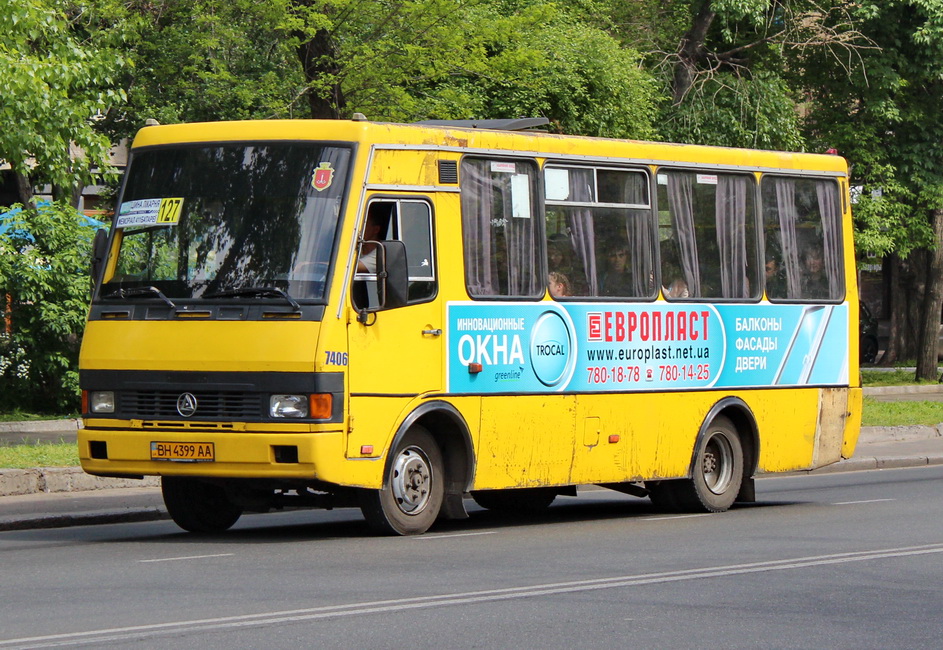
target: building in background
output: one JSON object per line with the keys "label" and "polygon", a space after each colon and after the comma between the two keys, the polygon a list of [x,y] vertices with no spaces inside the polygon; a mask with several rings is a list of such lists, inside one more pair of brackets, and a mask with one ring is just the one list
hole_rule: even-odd
{"label": "building in background", "polygon": [[[89,185],[84,187],[79,198],[77,209],[88,216],[100,219],[110,217],[112,207],[109,203],[110,199],[107,185]],[[0,160],[0,206],[8,207],[13,204],[21,202],[14,174],[10,165],[4,161]],[[119,174],[123,174],[128,158],[128,140],[122,140],[117,146],[112,149],[111,164],[118,170]],[[48,200],[52,198],[52,189],[50,185],[34,186],[34,193],[37,198]],[[81,150],[74,147],[73,156],[81,154]]]}

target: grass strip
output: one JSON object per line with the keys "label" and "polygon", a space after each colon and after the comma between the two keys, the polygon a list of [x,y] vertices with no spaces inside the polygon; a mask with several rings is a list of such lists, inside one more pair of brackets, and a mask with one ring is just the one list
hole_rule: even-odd
{"label": "grass strip", "polygon": [[26,469],[40,467],[70,467],[79,465],[77,444],[73,443],[55,443],[53,444],[22,444],[7,446],[0,446],[0,469]]}
{"label": "grass strip", "polygon": [[38,414],[17,410],[7,412],[0,412],[0,422],[42,421],[47,420],[74,419],[79,418],[78,414]]}
{"label": "grass strip", "polygon": [[914,370],[895,369],[886,371],[874,370],[861,370],[862,385],[866,387],[889,386],[924,385],[937,385],[938,381],[916,381]]}
{"label": "grass strip", "polygon": [[943,422],[943,402],[931,401],[880,401],[865,396],[863,405],[862,426],[904,426],[925,425],[934,426]]}

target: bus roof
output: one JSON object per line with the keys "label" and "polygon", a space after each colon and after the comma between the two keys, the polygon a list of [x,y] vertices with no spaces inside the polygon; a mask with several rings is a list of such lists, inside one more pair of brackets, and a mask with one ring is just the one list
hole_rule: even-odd
{"label": "bus roof", "polygon": [[504,121],[479,121],[480,126],[456,125],[452,123],[403,124],[372,122],[364,120],[258,120],[253,121],[215,122],[149,126],[142,128],[135,137],[132,148],[187,143],[253,141],[301,141],[310,140],[453,150],[464,153],[483,152],[496,153],[503,152],[546,158],[565,156],[570,160],[581,157],[596,161],[609,159],[647,164],[674,163],[762,169],[789,169],[847,174],[847,162],[838,155],[774,151],[551,134],[539,131],[503,130],[493,127]]}

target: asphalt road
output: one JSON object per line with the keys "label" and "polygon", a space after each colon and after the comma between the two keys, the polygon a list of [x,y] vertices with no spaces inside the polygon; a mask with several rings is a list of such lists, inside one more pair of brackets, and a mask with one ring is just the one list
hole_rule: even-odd
{"label": "asphalt road", "polygon": [[713,646],[728,648],[937,648],[943,635],[943,498],[943,466],[768,479],[758,481],[759,503],[719,515],[673,516],[656,514],[649,502],[599,490],[560,500],[546,514],[536,518],[502,517],[476,509],[468,521],[441,525],[421,538],[372,538],[357,511],[308,511],[244,517],[229,534],[211,537],[189,536],[165,521],[0,533],[0,648],[75,645],[147,648],[442,648],[681,648]]}

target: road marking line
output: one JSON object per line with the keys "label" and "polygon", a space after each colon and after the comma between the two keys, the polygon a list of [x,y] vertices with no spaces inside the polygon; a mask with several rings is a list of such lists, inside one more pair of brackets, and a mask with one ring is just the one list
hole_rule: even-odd
{"label": "road marking line", "polygon": [[852,505],[874,503],[896,501],[896,499],[888,498],[882,498],[884,499],[860,500],[858,501],[840,502],[833,503],[832,505]]}
{"label": "road marking line", "polygon": [[430,535],[428,534],[416,536],[412,536],[411,539],[415,541],[435,540],[442,539],[460,537],[476,536],[496,534],[497,531],[486,531],[482,532],[461,533],[451,534],[434,534]]}
{"label": "road marking line", "polygon": [[812,567],[943,553],[943,543],[925,545],[841,553],[646,574],[620,576],[526,586],[364,602],[253,614],[192,620],[0,640],[0,648],[27,645],[34,648],[135,640],[171,635],[191,634],[259,626],[313,621],[317,620],[449,606],[496,602],[514,599],[670,583],[709,578],[724,577]]}
{"label": "road marking line", "polygon": [[701,517],[706,517],[711,516],[711,513],[698,513],[700,514],[678,515],[669,515],[649,517],[644,517],[639,520],[646,521],[661,521],[666,520],[681,519]]}
{"label": "road marking line", "polygon": [[199,559],[233,556],[235,553],[222,553],[220,554],[215,554],[192,556],[186,556],[167,558],[162,558],[139,560],[138,563],[149,563],[164,562]]}

